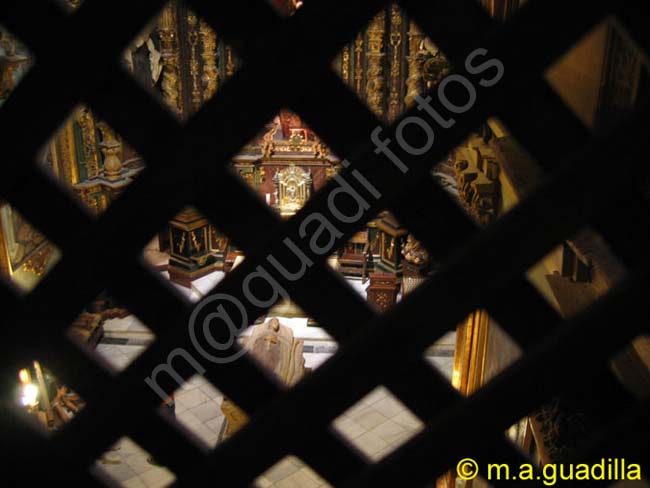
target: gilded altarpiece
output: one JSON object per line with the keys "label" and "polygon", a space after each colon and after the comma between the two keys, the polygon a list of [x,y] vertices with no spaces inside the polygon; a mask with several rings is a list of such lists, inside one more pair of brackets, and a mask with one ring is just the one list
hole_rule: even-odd
{"label": "gilded altarpiece", "polygon": [[389,121],[393,120],[404,110],[406,91],[406,80],[408,76],[408,19],[397,5],[392,5],[375,16],[366,29],[358,34],[355,40],[344,48],[334,64],[344,82],[363,99],[367,102],[370,108],[376,115]]}
{"label": "gilded altarpiece", "polygon": [[106,123],[100,120],[85,106],[79,106],[55,136],[42,157],[42,165],[53,174],[56,178],[74,191],[88,210],[95,215],[103,213],[108,207],[128,186],[144,167],[142,160]]}
{"label": "gilded altarpiece", "polygon": [[239,63],[230,47],[224,44],[216,32],[190,9],[180,2],[170,2],[159,18],[153,34],[160,41],[162,70],[160,83],[156,83],[155,88],[161,92],[166,102],[177,115],[184,119],[199,109],[201,105],[215,94],[221,83],[234,74]]}
{"label": "gilded altarpiece", "polygon": [[[248,184],[258,192],[268,205],[281,211],[285,205],[285,216],[296,212],[306,201],[310,195],[322,188],[333,175],[339,171],[341,166],[338,158],[332,154],[322,141],[294,114],[283,110],[257,139],[245,147],[234,159],[234,169]],[[289,194],[283,191],[292,172],[299,176],[306,188],[296,188],[301,205],[291,209],[286,204],[286,198]]]}

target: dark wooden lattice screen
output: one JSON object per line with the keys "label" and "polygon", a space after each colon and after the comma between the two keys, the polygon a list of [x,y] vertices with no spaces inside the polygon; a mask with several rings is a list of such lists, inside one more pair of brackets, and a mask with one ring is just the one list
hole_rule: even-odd
{"label": "dark wooden lattice screen", "polygon": [[[169,467],[183,486],[245,486],[287,454],[294,453],[335,486],[424,486],[468,455],[486,462],[523,462],[523,456],[504,439],[503,430],[585,376],[648,327],[648,269],[644,257],[650,245],[648,203],[633,186],[649,172],[646,162],[634,153],[646,140],[650,113],[645,106],[611,133],[595,135],[582,126],[544,81],[543,71],[606,15],[616,15],[644,51],[650,46],[647,2],[530,0],[511,20],[497,27],[473,0],[404,0],[399,3],[463,74],[466,55],[479,46],[504,63],[506,75],[496,87],[477,87],[477,103],[448,130],[437,132],[433,149],[418,158],[394,149],[411,170],[403,174],[370,143],[370,133],[378,126],[394,141],[396,127],[384,127],[330,70],[331,59],[388,1],[311,0],[291,19],[280,19],[264,1],[186,2],[238,51],[243,66],[195,116],[181,125],[120,68],[120,52],[164,4],[161,0],[86,2],[75,15],[66,15],[52,2],[19,0],[0,3],[0,22],[30,48],[36,63],[0,111],[2,147],[1,195],[60,248],[64,257],[33,293],[23,297],[2,286],[2,371],[9,379],[27,359],[44,361],[85,399],[88,406],[63,430],[47,440],[27,429],[10,409],[2,407],[2,482],[28,476],[30,483],[95,485],[87,469],[115,440],[127,434]],[[139,254],[149,239],[185,205],[194,205],[246,252],[247,260],[214,290],[240,297],[242,279],[270,254],[287,263],[293,262],[282,241],[287,235],[300,244],[299,222],[314,211],[331,217],[326,198],[337,184],[327,185],[293,218],[284,222],[226,168],[231,158],[283,106],[297,111],[336,153],[352,162],[342,176],[359,169],[382,194],[357,224],[340,224],[342,244],[369,218],[388,207],[444,265],[441,270],[389,313],[378,317],[307,245],[300,245],[316,264],[296,283],[277,277],[294,299],[342,345],[337,355],[293,389],[284,391],[247,356],[225,365],[207,365],[206,377],[253,417],[239,433],[210,453],[198,449],[156,413],[160,400],[142,380],[177,347],[191,347],[186,324],[193,309],[171,293],[140,263]],[[430,168],[491,115],[497,115],[546,171],[545,181],[515,209],[490,228],[480,231],[429,177]],[[142,154],[148,169],[104,215],[93,220],[35,166],[35,155],[77,103],[87,104]],[[526,270],[565,238],[586,225],[600,231],[631,271],[627,280],[577,318],[564,323],[523,278]],[[525,351],[523,358],[475,395],[463,400],[421,357],[426,347],[478,307],[486,308]],[[114,378],[67,339],[64,332],[81,309],[105,289],[152,328],[158,339],[124,372]],[[332,420],[379,384],[385,385],[428,425],[426,429],[381,462],[372,466],[330,430]],[[605,452],[618,456],[649,453],[647,403],[604,426],[584,453],[585,459]],[[177,368],[187,379],[197,371],[183,363]],[[418,141],[422,133],[405,131],[406,139]],[[264,311],[250,306],[247,314],[253,318]],[[278,45],[291,46],[290,55],[273,48]]]}

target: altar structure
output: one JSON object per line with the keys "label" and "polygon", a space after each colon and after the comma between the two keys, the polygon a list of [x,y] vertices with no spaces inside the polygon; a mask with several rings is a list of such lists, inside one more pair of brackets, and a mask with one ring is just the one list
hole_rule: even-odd
{"label": "altar structure", "polygon": [[234,159],[234,166],[239,175],[260,194],[267,204],[276,210],[284,217],[290,217],[300,210],[311,196],[326,184],[329,179],[341,169],[340,159],[332,153],[318,137],[296,114],[283,110],[267,125],[262,133],[242,150]]}
{"label": "altar structure", "polygon": [[312,179],[311,175],[308,169],[303,169],[294,165],[291,165],[283,169],[277,171],[273,179],[276,186],[275,199],[276,203],[275,205],[283,217],[290,217],[303,207],[311,195]]}
{"label": "altar structure", "polygon": [[191,282],[216,270],[217,266],[217,258],[211,247],[212,230],[209,221],[191,207],[187,207],[184,211],[179,214],[170,222],[169,231],[170,257],[168,271],[171,280],[190,289]]}

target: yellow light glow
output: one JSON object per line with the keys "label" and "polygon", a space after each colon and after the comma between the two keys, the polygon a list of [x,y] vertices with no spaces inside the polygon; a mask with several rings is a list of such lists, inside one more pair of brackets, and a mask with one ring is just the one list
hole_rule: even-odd
{"label": "yellow light glow", "polygon": [[19,373],[19,379],[22,384],[26,384],[30,382],[30,377],[29,373],[27,369],[21,369]]}
{"label": "yellow light glow", "polygon": [[461,378],[460,371],[454,369],[452,373],[452,386],[454,386],[457,390],[460,386],[460,380]]}
{"label": "yellow light glow", "polygon": [[23,395],[21,399],[21,403],[25,406],[29,406],[32,407],[36,405],[37,401],[37,397],[39,392],[37,387],[33,384],[30,383],[23,386]]}

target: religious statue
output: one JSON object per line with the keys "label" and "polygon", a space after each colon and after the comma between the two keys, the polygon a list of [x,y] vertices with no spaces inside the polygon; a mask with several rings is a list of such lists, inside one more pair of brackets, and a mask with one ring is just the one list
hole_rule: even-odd
{"label": "religious statue", "polygon": [[[303,341],[294,337],[291,328],[281,324],[277,318],[272,318],[264,323],[254,327],[252,334],[244,340],[244,346],[260,364],[277,375],[282,382],[289,386],[296,384],[305,374],[303,351]],[[225,427],[222,435],[225,440],[246,423],[248,419],[247,415],[232,402],[228,398],[224,398],[221,407],[226,419]]]}
{"label": "religious statue", "polygon": [[406,242],[402,250],[402,253],[405,259],[409,262],[418,265],[422,265],[426,264],[430,261],[430,257],[428,252],[421,244],[413,235],[414,234],[409,234]]}
{"label": "religious statue", "polygon": [[264,134],[262,142],[262,151],[263,157],[267,158],[272,156],[273,152],[274,146],[273,140],[280,126],[279,122],[274,122],[273,126]]}
{"label": "religious statue", "polygon": [[266,322],[256,327],[246,343],[246,347],[261,364],[273,372],[286,384],[291,386],[301,379],[304,373],[303,341],[294,338],[292,330],[288,327],[281,324],[277,318],[272,318]]}
{"label": "religious statue", "polygon": [[318,158],[324,158],[328,156],[329,154],[329,149],[323,142],[320,138],[316,138],[314,147],[315,149],[315,157]]}
{"label": "religious statue", "polygon": [[439,49],[433,43],[430,39],[426,38],[422,41],[420,48],[421,55],[424,59],[422,66],[422,75],[428,91],[435,86],[451,72],[451,68],[450,64]]}
{"label": "religious statue", "polygon": [[145,86],[152,87],[157,84],[163,69],[162,54],[158,45],[156,38],[149,35],[139,35],[136,39],[130,49],[125,52],[125,58],[128,67]]}

